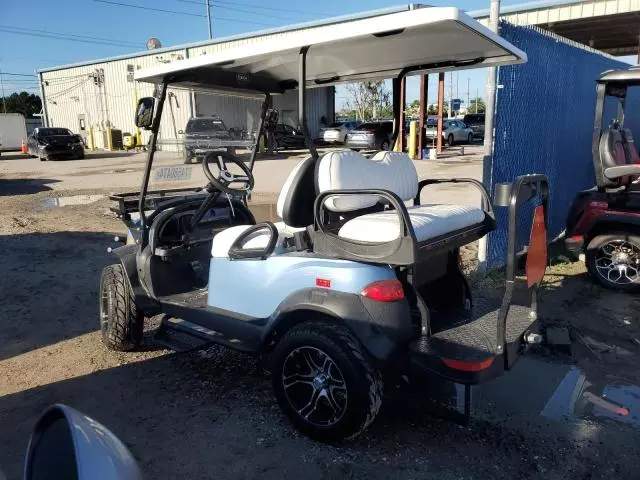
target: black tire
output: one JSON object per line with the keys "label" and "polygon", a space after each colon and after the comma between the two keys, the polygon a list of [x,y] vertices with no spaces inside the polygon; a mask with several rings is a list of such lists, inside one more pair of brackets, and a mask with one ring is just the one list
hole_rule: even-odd
{"label": "black tire", "polygon": [[38,159],[41,161],[47,161],[47,158],[46,157],[42,157],[38,156]]}
{"label": "black tire", "polygon": [[85,153],[83,152],[76,156],[77,161],[78,160],[81,160],[85,158]]}
{"label": "black tire", "polygon": [[[586,267],[590,275],[596,282],[605,287],[614,290],[624,292],[640,292],[640,252],[640,236],[622,232],[610,232],[610,233],[599,235],[590,240],[587,246],[585,254]],[[601,268],[607,264],[606,256],[604,248],[615,245],[621,245],[623,242],[629,245],[632,249],[635,248],[636,253],[630,260],[632,269],[629,268],[627,278],[636,279],[627,283],[620,283],[615,280],[616,275],[611,279],[605,276],[606,267]],[[635,256],[636,261],[632,260]]]}
{"label": "black tire", "polygon": [[118,351],[132,351],[140,345],[144,324],[144,316],[136,307],[133,296],[125,276],[122,266],[117,263],[104,268],[101,279],[99,297],[99,319],[103,343],[110,349]]}
{"label": "black tire", "polygon": [[449,147],[451,147],[455,145],[455,142],[453,134],[450,134],[447,138],[447,143]]}
{"label": "black tire", "polygon": [[474,139],[474,137],[473,133],[469,133],[467,142],[469,143],[467,144],[472,144]]}
{"label": "black tire", "polygon": [[386,151],[390,150],[390,142],[387,140],[383,140],[380,145],[380,150]]}
{"label": "black tire", "polygon": [[193,160],[193,158],[187,150],[184,150],[183,153],[183,163],[186,164],[191,164]]}
{"label": "black tire", "polygon": [[[321,321],[313,321],[296,326],[283,337],[276,347],[273,356],[272,384],[277,401],[296,429],[313,439],[329,442],[355,438],[374,420],[382,403],[383,385],[381,374],[371,361],[358,340],[344,327]],[[285,388],[285,373],[291,365],[299,366],[295,356],[305,351],[319,352],[318,355],[324,354],[331,362],[324,373],[331,371],[342,379],[342,387],[333,387],[345,391],[337,398],[342,398],[342,405],[339,418],[329,425],[321,425],[309,419],[320,406],[325,409],[332,403],[339,406],[331,386],[316,387],[319,375],[323,375],[320,370],[312,371],[305,375],[306,381],[295,381]],[[296,387],[311,394],[309,402],[298,410],[287,392],[299,383],[304,384]],[[310,406],[315,392],[319,392],[312,410],[305,417],[299,412]],[[297,395],[303,399],[298,405],[305,402],[306,395]],[[325,381],[332,378],[331,374],[326,374]]]}

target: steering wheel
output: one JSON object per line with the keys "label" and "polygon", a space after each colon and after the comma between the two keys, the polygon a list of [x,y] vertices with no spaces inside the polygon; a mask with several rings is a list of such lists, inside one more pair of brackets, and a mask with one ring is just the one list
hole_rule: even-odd
{"label": "steering wheel", "polygon": [[[248,167],[240,160],[233,155],[227,152],[209,152],[204,157],[202,162],[203,170],[211,185],[216,189],[223,193],[231,195],[248,195],[253,188],[254,184],[254,177]],[[227,163],[233,163],[239,167],[245,175],[236,175],[230,172],[227,167]],[[209,164],[214,160],[219,172],[217,176],[211,172]],[[241,184],[237,187],[229,187],[233,184]]]}

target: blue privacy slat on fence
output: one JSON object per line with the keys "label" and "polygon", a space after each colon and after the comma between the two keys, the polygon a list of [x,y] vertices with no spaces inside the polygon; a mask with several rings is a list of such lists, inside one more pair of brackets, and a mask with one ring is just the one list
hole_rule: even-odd
{"label": "blue privacy slat on fence", "polygon": [[[492,169],[485,169],[484,183],[492,192],[496,183],[511,182],[521,174],[542,173],[549,177],[550,193],[548,223],[550,240],[564,231],[569,206],[578,191],[592,187],[595,183],[591,152],[591,141],[594,121],[596,80],[603,71],[614,68],[628,68],[629,65],[542,33],[534,27],[523,27],[501,22],[500,35],[527,53],[527,64],[500,67],[499,72],[496,116],[495,121],[495,138]],[[507,244],[506,213],[498,209],[498,230],[489,235],[488,263],[491,268],[504,265]],[[520,246],[527,243],[531,222],[531,208],[525,208],[520,217]],[[615,118],[615,103],[610,101],[605,111],[605,119]],[[631,109],[627,109],[627,125],[633,125],[636,116]]]}

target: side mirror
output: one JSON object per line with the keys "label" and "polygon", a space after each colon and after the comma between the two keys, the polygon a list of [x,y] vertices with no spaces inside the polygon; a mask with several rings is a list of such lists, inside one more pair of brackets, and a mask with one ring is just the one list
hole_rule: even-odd
{"label": "side mirror", "polygon": [[149,129],[152,125],[155,100],[153,97],[146,97],[139,99],[136,110],[135,123],[137,127],[142,128]]}
{"label": "side mirror", "polygon": [[142,476],[133,457],[124,444],[102,425],[78,411],[67,406],[58,404],[45,411],[36,424],[28,445],[24,475],[24,480],[43,480],[51,478],[54,471],[56,478],[72,478],[80,480],[95,478],[98,473],[100,478],[118,480],[141,480]]}

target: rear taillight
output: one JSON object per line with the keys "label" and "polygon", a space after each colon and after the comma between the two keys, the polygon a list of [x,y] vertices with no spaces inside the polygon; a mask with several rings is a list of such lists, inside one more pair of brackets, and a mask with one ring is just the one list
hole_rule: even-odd
{"label": "rear taillight", "polygon": [[361,293],[364,296],[372,300],[382,302],[391,302],[404,299],[405,297],[403,287],[400,281],[396,279],[389,279],[376,282],[368,285]]}

